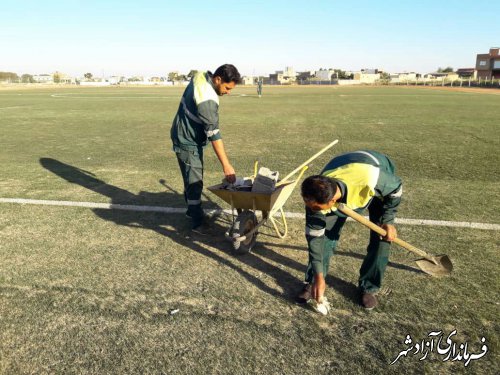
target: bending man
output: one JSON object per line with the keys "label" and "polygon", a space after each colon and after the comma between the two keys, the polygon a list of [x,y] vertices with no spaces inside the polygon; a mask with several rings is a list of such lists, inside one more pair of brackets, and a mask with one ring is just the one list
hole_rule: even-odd
{"label": "bending man", "polygon": [[382,240],[379,235],[371,231],[366,255],[360,269],[359,284],[362,306],[372,310],[378,303],[376,295],[380,288],[389,257],[390,242],[396,238],[397,232],[393,224],[402,193],[402,183],[400,178],[395,175],[395,168],[389,157],[374,151],[362,150],[347,153],[333,158],[325,167],[320,175],[311,176],[304,180],[301,188],[302,196],[306,206],[306,236],[309,254],[309,261],[305,276],[306,285],[298,297],[298,302],[306,302],[310,299],[321,300],[326,288],[325,279],[328,272],[330,259],[335,252],[342,228],[347,217],[337,210],[338,203],[342,203],[359,213],[368,208],[370,221],[377,223],[388,232]]}

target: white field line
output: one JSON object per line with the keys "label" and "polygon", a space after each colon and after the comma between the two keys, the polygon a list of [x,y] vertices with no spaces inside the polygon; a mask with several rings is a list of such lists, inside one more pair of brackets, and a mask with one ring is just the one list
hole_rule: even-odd
{"label": "white field line", "polygon": [[[130,205],[102,203],[67,201],[43,200],[12,198],[0,198],[0,203],[41,205],[56,206],[64,206],[88,208],[106,209],[123,210],[145,212],[155,212],[180,214],[185,212],[186,208],[179,208],[159,206],[152,206]],[[488,230],[500,230],[500,224],[469,222],[462,222],[435,220],[397,218],[396,223],[398,224],[424,226],[439,226],[477,229]],[[205,213],[210,214],[220,213],[231,214],[231,210],[227,209],[226,210],[204,209]],[[306,216],[302,213],[285,212],[285,217],[302,219]]]}
{"label": "white field line", "polygon": [[0,107],[0,110],[12,109],[25,108],[24,106],[10,106],[6,107]]}
{"label": "white field line", "polygon": [[[407,97],[430,97],[445,96],[449,96],[449,94],[334,94],[341,97],[360,97],[358,96],[365,97],[398,97],[402,98]],[[477,93],[463,92],[455,91],[452,93],[457,95],[466,94],[470,94],[474,95]]]}
{"label": "white field line", "polygon": [[172,98],[179,99],[179,96],[112,96],[114,95],[104,96],[85,95],[77,94],[74,95],[70,94],[52,94],[51,97],[58,98],[66,98],[83,99],[81,98],[88,99],[163,99]]}

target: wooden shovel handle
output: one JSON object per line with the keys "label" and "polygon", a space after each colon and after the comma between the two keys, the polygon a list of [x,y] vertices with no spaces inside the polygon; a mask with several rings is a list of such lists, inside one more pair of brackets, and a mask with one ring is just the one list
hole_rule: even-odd
{"label": "wooden shovel handle", "polygon": [[[384,229],[367,219],[363,216],[357,213],[342,203],[338,204],[338,208],[341,212],[362,224],[384,237],[387,233]],[[391,242],[393,242],[412,252],[429,260],[434,262],[433,257],[428,254],[424,251],[398,238]]]}

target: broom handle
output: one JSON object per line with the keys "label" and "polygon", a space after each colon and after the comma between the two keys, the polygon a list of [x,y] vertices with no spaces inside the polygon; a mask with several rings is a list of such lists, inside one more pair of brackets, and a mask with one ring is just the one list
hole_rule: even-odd
{"label": "broom handle", "polygon": [[[366,226],[375,232],[384,237],[386,236],[387,232],[382,228],[346,206],[345,204],[339,202],[338,208],[341,212],[357,221],[362,224]],[[429,260],[434,262],[431,256],[424,251],[398,238],[397,238],[391,242],[393,242],[412,252]]]}
{"label": "broom handle", "polygon": [[338,140],[335,140],[321,150],[310,158],[295,169],[281,180],[280,183],[282,183],[286,181],[299,171],[305,166],[322,154],[337,143],[338,143]]}

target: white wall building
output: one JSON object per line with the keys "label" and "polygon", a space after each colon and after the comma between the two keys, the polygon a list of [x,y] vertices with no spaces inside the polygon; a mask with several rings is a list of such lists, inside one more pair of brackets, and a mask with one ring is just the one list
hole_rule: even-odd
{"label": "white wall building", "polygon": [[372,84],[376,82],[376,81],[380,79],[380,73],[370,73],[358,72],[354,74],[354,80],[357,80],[361,82],[359,83]]}
{"label": "white wall building", "polygon": [[243,76],[241,81],[243,85],[252,85],[256,82],[255,81],[254,77],[250,76]]}
{"label": "white wall building", "polygon": [[415,82],[418,78],[419,76],[417,73],[413,72],[408,73],[404,72],[406,73],[398,73],[392,74],[390,75],[390,79],[391,83],[411,82]]}
{"label": "white wall building", "polygon": [[340,79],[337,81],[338,85],[359,85],[362,83],[358,80],[348,79]]}
{"label": "white wall building", "polygon": [[334,70],[328,69],[324,69],[315,72],[315,76],[318,80],[322,80],[329,81],[332,79],[332,75],[336,74],[335,73]]}
{"label": "white wall building", "polygon": [[289,77],[296,77],[297,74],[296,73],[293,67],[285,67],[285,70],[283,71],[283,75]]}
{"label": "white wall building", "polygon": [[121,77],[119,76],[113,76],[109,77],[105,80],[108,82],[112,85],[116,85],[120,83],[121,79]]}
{"label": "white wall building", "polygon": [[53,75],[51,74],[40,74],[38,75],[33,75],[33,80],[37,83],[53,83]]}

